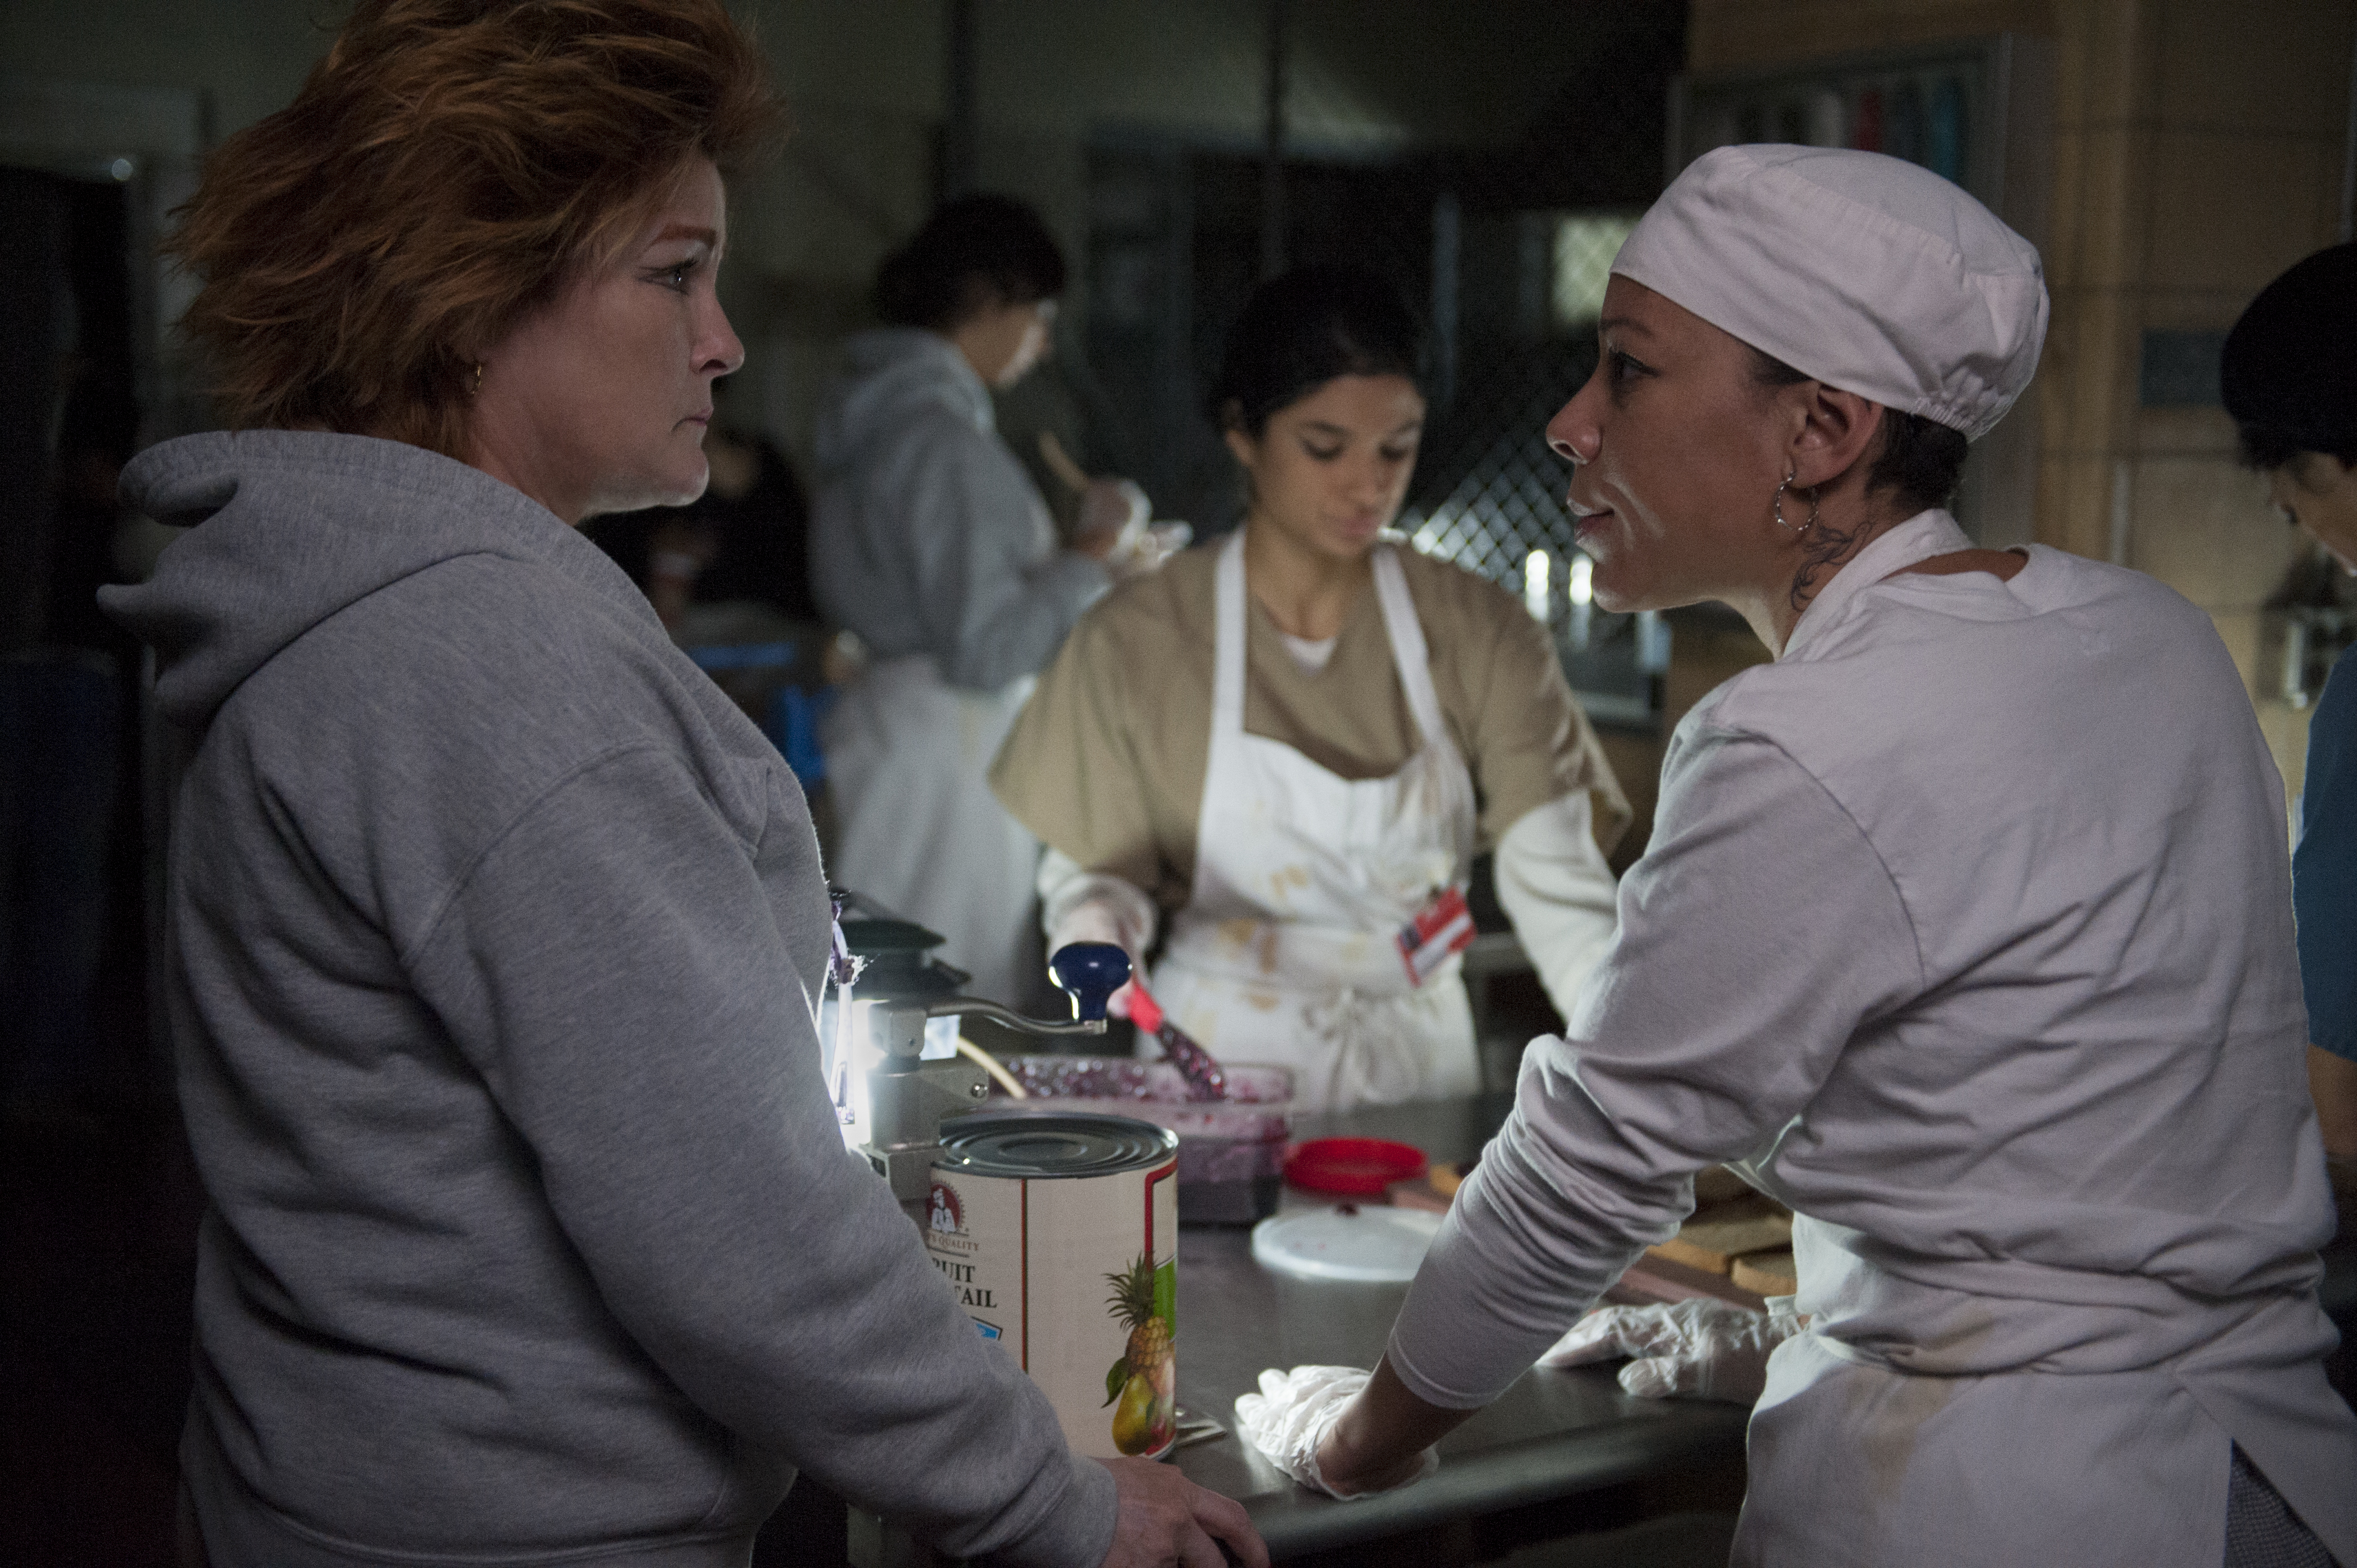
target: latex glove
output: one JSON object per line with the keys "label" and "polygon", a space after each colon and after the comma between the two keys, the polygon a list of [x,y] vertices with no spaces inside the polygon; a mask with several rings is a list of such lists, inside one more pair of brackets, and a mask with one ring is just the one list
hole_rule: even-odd
{"label": "latex glove", "polygon": [[1082,492],[1080,510],[1072,542],[1074,548],[1103,564],[1116,581],[1124,581],[1153,572],[1192,540],[1191,525],[1178,521],[1152,522],[1151,503],[1144,491],[1131,480],[1103,478],[1089,480]]}
{"label": "latex glove", "polygon": [[1144,491],[1131,480],[1098,477],[1088,480],[1081,490],[1078,514],[1071,539],[1071,548],[1103,563],[1119,575],[1151,519],[1151,504]]}
{"label": "latex glove", "polygon": [[1125,581],[1153,572],[1192,542],[1192,526],[1185,521],[1167,521],[1153,522],[1125,535],[1107,563],[1116,577]]}
{"label": "latex glove", "polygon": [[1151,503],[1143,489],[1131,480],[1111,478],[1091,478],[1082,492],[1076,532],[1085,534],[1106,532],[1120,534],[1144,529],[1151,516]]}
{"label": "latex glove", "polygon": [[[1051,848],[1045,853],[1038,876],[1049,955],[1076,940],[1107,942],[1122,947],[1130,957],[1135,972],[1142,972],[1142,955],[1153,940],[1157,911],[1151,897],[1125,879],[1100,873],[1084,872],[1069,857]],[[1127,1017],[1130,987],[1125,985],[1108,1003],[1114,1016]]]}
{"label": "latex glove", "polygon": [[[1318,1449],[1350,1402],[1368,1383],[1371,1374],[1359,1369],[1332,1366],[1301,1366],[1286,1371],[1265,1369],[1259,1376],[1259,1392],[1239,1396],[1234,1404],[1241,1435],[1297,1483],[1340,1499],[1366,1496],[1368,1492],[1341,1492],[1327,1482],[1317,1461]],[[1396,1485],[1422,1478],[1438,1468],[1437,1452],[1426,1449],[1422,1466]]]}
{"label": "latex glove", "polygon": [[[1123,948],[1129,954],[1134,976],[1140,967],[1139,946],[1131,940],[1132,932],[1112,900],[1093,897],[1080,900],[1064,910],[1049,933],[1048,950],[1050,957],[1063,947],[1077,942],[1110,943]],[[1128,1018],[1135,979],[1121,985],[1107,1000],[1107,1011],[1113,1017]]]}
{"label": "latex glove", "polygon": [[1767,1359],[1775,1347],[1805,1328],[1793,1311],[1792,1297],[1776,1297],[1765,1314],[1714,1299],[1696,1298],[1668,1305],[1602,1307],[1586,1316],[1538,1360],[1540,1365],[1560,1368],[1625,1357],[1634,1358],[1618,1375],[1623,1391],[1642,1399],[1687,1394],[1746,1404],[1754,1403],[1765,1386]]}

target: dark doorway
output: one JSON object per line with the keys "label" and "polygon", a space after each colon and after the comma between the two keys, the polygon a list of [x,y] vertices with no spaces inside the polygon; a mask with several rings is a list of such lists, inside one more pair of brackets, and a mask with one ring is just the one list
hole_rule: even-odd
{"label": "dark doorway", "polygon": [[0,318],[0,532],[10,612],[0,661],[0,1085],[14,1116],[83,1112],[100,1104],[152,1098],[156,1077],[146,1048],[139,775],[139,646],[99,611],[96,589],[118,579],[116,476],[137,445],[127,200],[120,185],[0,169],[0,241],[8,305]]}
{"label": "dark doorway", "polygon": [[172,1561],[173,1454],[188,1391],[193,1240],[199,1197],[147,1037],[138,648],[98,612],[95,589],[117,578],[115,476],[137,443],[130,209],[123,185],[0,167],[0,1471],[10,1477],[9,1560],[162,1568]]}

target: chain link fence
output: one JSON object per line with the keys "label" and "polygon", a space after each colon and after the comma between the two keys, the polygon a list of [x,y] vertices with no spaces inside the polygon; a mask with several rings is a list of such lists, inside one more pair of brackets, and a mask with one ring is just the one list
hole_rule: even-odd
{"label": "chain link fence", "polygon": [[[1318,72],[1283,73],[1288,136],[1273,190],[1265,148],[1195,144],[1168,133],[1100,135],[1089,150],[1088,303],[1084,333],[1065,347],[1063,379],[1084,418],[1092,462],[1139,477],[1165,516],[1186,518],[1206,537],[1233,527],[1243,505],[1233,467],[1202,405],[1227,330],[1275,252],[1286,265],[1346,262],[1385,275],[1427,320],[1433,349],[1427,437],[1399,525],[1423,549],[1510,587],[1556,631],[1568,671],[1594,719],[1644,727],[1654,720],[1668,639],[1653,618],[1609,617],[1585,602],[1586,575],[1564,504],[1566,465],[1546,447],[1544,426],[1594,368],[1594,326],[1612,254],[1663,182],[1671,81],[1683,61],[1685,6],[1652,3],[1576,9],[1577,23],[1594,35],[1579,66],[1525,124],[1495,125],[1475,145],[1351,145],[1349,102],[1321,101]],[[1282,244],[1266,244],[1266,219],[1281,212]]]}

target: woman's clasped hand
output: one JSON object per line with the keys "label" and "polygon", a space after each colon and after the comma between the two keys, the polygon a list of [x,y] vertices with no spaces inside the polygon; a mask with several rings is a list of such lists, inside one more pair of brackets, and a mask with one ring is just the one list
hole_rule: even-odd
{"label": "woman's clasped hand", "polygon": [[1192,1484],[1173,1466],[1146,1457],[1100,1460],[1114,1476],[1118,1509],[1114,1542],[1101,1568],[1222,1568],[1227,1562],[1243,1564],[1247,1568],[1267,1568],[1269,1555],[1243,1507],[1232,1499]]}

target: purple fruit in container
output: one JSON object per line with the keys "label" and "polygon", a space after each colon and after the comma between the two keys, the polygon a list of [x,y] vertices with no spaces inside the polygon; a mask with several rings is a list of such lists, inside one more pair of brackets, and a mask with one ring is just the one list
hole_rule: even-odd
{"label": "purple fruit in container", "polygon": [[1022,1103],[1038,1109],[1116,1114],[1149,1121],[1171,1129],[1179,1135],[1178,1198],[1182,1223],[1251,1223],[1275,1211],[1283,1186],[1283,1162],[1290,1133],[1291,1071],[1271,1065],[1232,1063],[1223,1068],[1228,1098],[1215,1101],[1193,1100],[1187,1080],[1172,1064],[1122,1058],[1029,1055],[1005,1058],[1002,1065],[1033,1099]]}

